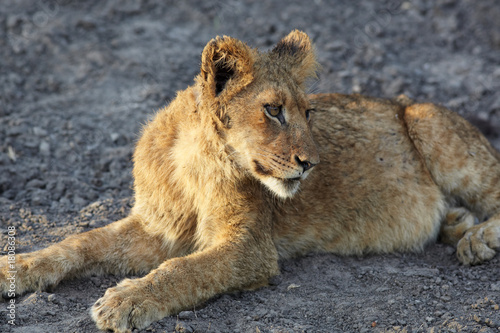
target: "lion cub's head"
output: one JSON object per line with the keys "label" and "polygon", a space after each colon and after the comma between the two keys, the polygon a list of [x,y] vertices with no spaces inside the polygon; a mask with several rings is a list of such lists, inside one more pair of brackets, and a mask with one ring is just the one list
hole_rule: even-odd
{"label": "lion cub's head", "polygon": [[316,75],[317,64],[310,39],[304,32],[293,31],[267,53],[261,53],[249,47],[241,41],[226,36],[213,39],[206,45],[202,55],[201,73],[196,79],[199,92],[198,101],[200,110],[210,114],[215,123],[231,157],[241,167],[245,169],[264,184],[279,197],[288,198],[295,194],[299,187],[301,180],[305,179],[313,167],[319,163],[319,157],[310,130],[310,121],[311,111],[304,86],[307,79]]}

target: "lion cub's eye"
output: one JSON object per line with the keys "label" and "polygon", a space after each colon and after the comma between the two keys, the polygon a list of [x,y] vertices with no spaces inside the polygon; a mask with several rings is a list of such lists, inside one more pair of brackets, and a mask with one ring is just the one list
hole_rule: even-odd
{"label": "lion cub's eye", "polygon": [[271,116],[276,117],[278,116],[281,111],[282,106],[275,106],[267,104],[265,106],[266,110]]}
{"label": "lion cub's eye", "polygon": [[311,113],[315,111],[314,109],[307,109],[305,112],[306,120],[310,121],[308,120],[310,120]]}
{"label": "lion cub's eye", "polygon": [[286,123],[285,122],[285,119],[283,113],[283,108],[281,105],[277,105],[265,104],[264,107],[267,115],[271,117],[275,118],[282,124]]}

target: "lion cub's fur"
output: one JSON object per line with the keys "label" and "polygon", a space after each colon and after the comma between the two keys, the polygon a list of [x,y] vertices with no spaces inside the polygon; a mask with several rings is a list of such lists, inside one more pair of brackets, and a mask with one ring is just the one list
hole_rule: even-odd
{"label": "lion cub's fur", "polygon": [[[271,276],[278,274],[278,258],[298,255],[313,251],[326,251],[341,254],[418,250],[441,234],[443,240],[457,245],[458,258],[465,264],[475,264],[493,257],[500,246],[500,156],[480,133],[456,114],[432,104],[416,104],[403,96],[394,100],[384,100],[354,95],[306,95],[305,86],[308,79],[315,77],[318,68],[309,38],[303,32],[293,31],[268,53],[261,53],[230,37],[216,38],[209,42],[202,53],[201,71],[192,86],[183,91],[146,126],[134,155],[135,204],[129,217],[100,229],[73,236],[44,250],[16,256],[16,293],[45,288],[65,278],[104,273],[127,274],[147,273],[143,278],[124,280],[105,294],[93,307],[91,313],[99,328],[124,332],[133,327],[144,327],[153,321],[200,303],[217,294],[233,290],[263,286]],[[0,282],[3,293],[9,288],[6,278],[9,268],[6,256],[0,260]],[[490,219],[475,226],[473,215]]]}

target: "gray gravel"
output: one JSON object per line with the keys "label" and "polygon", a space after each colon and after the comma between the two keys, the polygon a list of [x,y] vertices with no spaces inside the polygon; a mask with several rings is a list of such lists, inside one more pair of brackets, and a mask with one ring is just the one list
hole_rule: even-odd
{"label": "gray gravel", "polygon": [[[184,89],[198,72],[201,52],[205,44],[216,35],[231,35],[262,49],[269,48],[291,30],[297,28],[307,32],[316,44],[319,61],[323,66],[319,81],[310,90],[314,92],[356,92],[389,98],[402,93],[418,100],[440,103],[471,119],[499,149],[500,141],[500,6],[496,0],[460,0],[310,1],[137,1],[1,0],[0,5],[0,231],[0,249],[6,252],[7,226],[16,226],[18,253],[42,248],[71,234],[102,226],[126,215],[132,204],[131,155],[142,124],[174,97],[177,90]],[[273,279],[271,286],[256,291],[222,295],[201,306],[154,323],[144,332],[500,332],[500,256],[481,266],[465,267],[458,264],[452,247],[433,243],[424,253],[380,255],[359,258],[320,254],[281,262],[281,275]],[[64,282],[53,291],[28,294],[16,300],[16,327],[7,323],[7,303],[0,304],[0,332],[98,332],[88,315],[88,309],[105,291],[124,277],[107,276]]]}

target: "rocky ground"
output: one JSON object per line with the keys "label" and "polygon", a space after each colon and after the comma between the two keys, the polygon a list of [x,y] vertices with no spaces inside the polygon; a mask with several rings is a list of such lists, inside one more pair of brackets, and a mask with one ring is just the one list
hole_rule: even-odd
{"label": "rocky ground", "polygon": [[[132,204],[131,154],[143,123],[191,82],[198,71],[200,54],[206,42],[215,36],[224,34],[243,39],[253,46],[267,49],[294,28],[305,30],[314,40],[323,69],[319,80],[311,90],[315,92],[356,92],[383,97],[404,93],[415,99],[440,103],[473,120],[486,134],[496,147],[500,147],[500,6],[497,0],[460,0],[308,1],[137,1],[1,0],[0,5],[0,230],[0,250],[7,252],[7,227],[15,226],[18,253],[40,249],[69,235],[104,225],[126,215]],[[453,248],[437,243],[421,254],[397,254],[356,258],[321,254],[281,262],[281,275],[273,279],[271,286],[255,291],[220,296],[197,308],[164,319],[148,327],[145,332],[478,332],[500,332],[500,256],[483,265],[465,268],[458,263]],[[98,332],[88,314],[88,309],[105,291],[124,277],[107,276],[64,282],[50,292],[31,293],[16,299],[15,326],[8,324],[8,302],[0,303],[0,332]]]}

